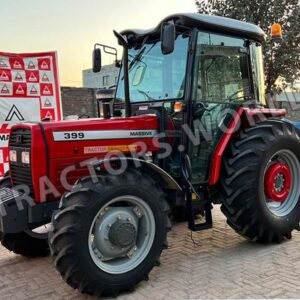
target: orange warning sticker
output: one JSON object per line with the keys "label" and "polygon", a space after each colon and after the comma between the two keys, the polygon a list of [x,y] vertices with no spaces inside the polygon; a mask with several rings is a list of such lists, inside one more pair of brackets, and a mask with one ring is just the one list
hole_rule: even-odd
{"label": "orange warning sticker", "polygon": [[115,151],[128,152],[136,152],[137,148],[137,145],[112,145],[108,146],[98,146],[84,147],[84,154],[91,154],[102,153],[106,153]]}

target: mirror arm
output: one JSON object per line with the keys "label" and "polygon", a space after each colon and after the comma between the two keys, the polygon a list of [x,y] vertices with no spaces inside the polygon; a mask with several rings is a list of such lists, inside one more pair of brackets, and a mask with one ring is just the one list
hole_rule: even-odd
{"label": "mirror arm", "polygon": [[95,49],[98,47],[102,47],[104,52],[111,55],[115,56],[116,63],[118,60],[118,52],[116,48],[102,44],[98,43],[97,42],[94,46],[94,50]]}
{"label": "mirror arm", "polygon": [[123,54],[123,60],[124,80],[124,85],[125,105],[125,113],[126,117],[130,117],[131,115],[130,95],[129,84],[129,75],[128,56],[128,44],[125,38],[119,33],[114,30],[114,34],[123,48],[124,49]]}

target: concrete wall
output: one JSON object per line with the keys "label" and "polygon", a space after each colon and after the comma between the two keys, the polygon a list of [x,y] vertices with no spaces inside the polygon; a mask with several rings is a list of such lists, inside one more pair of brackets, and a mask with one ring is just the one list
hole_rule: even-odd
{"label": "concrete wall", "polygon": [[[97,89],[89,88],[61,87],[62,102],[64,117],[71,115],[88,115],[91,117],[97,117],[97,102],[95,97],[95,93]],[[289,94],[283,95],[283,94],[279,97],[273,98],[269,98],[268,101],[270,107],[285,108],[288,112],[287,118],[293,121],[300,121],[300,98],[300,94],[293,94],[293,97],[298,96],[294,100]]]}
{"label": "concrete wall", "polygon": [[115,64],[110,64],[112,65],[108,65],[102,66],[101,73],[93,73],[92,69],[87,69],[82,71],[82,75],[83,87],[90,88],[108,88],[112,86],[116,85],[119,72],[119,68],[115,68]]}
{"label": "concrete wall", "polygon": [[61,87],[61,92],[63,112],[64,117],[71,115],[88,115],[91,117],[97,117],[97,102],[95,96],[95,90],[91,88],[83,88],[65,87]]}
{"label": "concrete wall", "polygon": [[298,92],[284,92],[279,95],[274,96],[268,98],[268,102],[270,107],[280,108],[284,108],[286,109],[288,113],[286,117],[290,120],[293,121],[300,121],[300,93]]}

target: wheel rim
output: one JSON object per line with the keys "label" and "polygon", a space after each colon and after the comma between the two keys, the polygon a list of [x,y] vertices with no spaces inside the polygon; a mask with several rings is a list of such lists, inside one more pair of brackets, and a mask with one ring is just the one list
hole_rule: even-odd
{"label": "wheel rim", "polygon": [[97,214],[93,221],[89,231],[88,245],[90,254],[95,264],[102,270],[111,274],[119,274],[129,272],[138,266],[147,256],[153,244],[155,233],[155,220],[151,209],[147,203],[140,198],[133,196],[121,196],[109,201]]}
{"label": "wheel rim", "polygon": [[289,150],[280,150],[272,156],[268,163],[264,173],[264,195],[266,204],[270,212],[279,217],[283,217],[291,213],[291,212],[295,207],[298,202],[300,195],[300,167],[299,160],[293,152]]}

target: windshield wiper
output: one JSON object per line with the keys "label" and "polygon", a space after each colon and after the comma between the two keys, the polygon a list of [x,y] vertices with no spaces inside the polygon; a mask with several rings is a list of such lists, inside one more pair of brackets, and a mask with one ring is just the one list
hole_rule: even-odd
{"label": "windshield wiper", "polygon": [[145,45],[133,59],[130,63],[129,66],[129,70],[133,67],[136,62],[141,60],[141,58],[144,53],[146,49]]}

